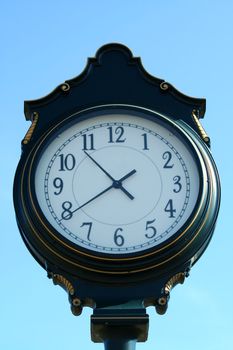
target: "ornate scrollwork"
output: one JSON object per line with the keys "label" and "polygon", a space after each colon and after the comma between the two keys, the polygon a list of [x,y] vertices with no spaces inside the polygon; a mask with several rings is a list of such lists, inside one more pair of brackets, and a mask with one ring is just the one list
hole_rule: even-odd
{"label": "ornate scrollwork", "polygon": [[193,109],[192,113],[192,117],[194,122],[195,123],[198,130],[199,134],[204,142],[208,145],[210,145],[210,138],[205,131],[200,122],[198,116],[198,111],[194,109]]}
{"label": "ornate scrollwork", "polygon": [[31,139],[36,126],[39,118],[39,114],[37,112],[33,112],[32,117],[32,123],[27,132],[22,142],[22,143],[26,145],[27,144],[29,143]]}
{"label": "ornate scrollwork", "polygon": [[160,89],[164,91],[168,90],[169,88],[169,83],[168,83],[164,81],[164,83],[163,81],[160,85]]}
{"label": "ornate scrollwork", "polygon": [[70,85],[68,83],[64,83],[60,85],[61,90],[65,92],[68,92],[70,89]]}
{"label": "ornate scrollwork", "polygon": [[183,284],[185,278],[185,274],[184,272],[180,272],[170,278],[163,288],[163,292],[159,299],[157,301],[155,305],[155,306],[157,313],[162,315],[163,314],[166,312],[168,306],[168,302],[170,297],[170,293],[173,288],[178,284]]}
{"label": "ornate scrollwork", "polygon": [[180,273],[178,273],[171,278],[166,284],[164,288],[164,291],[166,295],[170,294],[171,290],[178,284],[183,284],[185,278],[185,274],[182,272]]}
{"label": "ornate scrollwork", "polygon": [[74,288],[72,284],[63,276],[59,274],[53,274],[52,276],[53,282],[55,285],[59,285],[67,291],[70,295],[74,295]]}

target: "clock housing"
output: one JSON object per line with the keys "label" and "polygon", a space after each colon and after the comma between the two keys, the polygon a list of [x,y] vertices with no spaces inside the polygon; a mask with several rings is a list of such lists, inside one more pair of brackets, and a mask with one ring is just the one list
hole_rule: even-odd
{"label": "clock housing", "polygon": [[31,101],[25,101],[25,116],[31,125],[22,142],[22,154],[16,172],[14,184],[14,200],[17,223],[23,239],[30,252],[46,271],[55,284],[61,285],[68,293],[72,311],[76,315],[80,314],[82,307],[86,305],[95,308],[126,304],[135,305],[140,308],[150,305],[155,305],[159,313],[165,312],[171,288],[178,283],[182,283],[189,270],[205,250],[213,234],[220,203],[220,183],[218,173],[210,151],[210,139],[199,121],[205,116],[206,99],[190,97],[182,93],[169,83],[148,73],[143,66],[139,57],[134,57],[131,51],[124,45],[113,43],[102,46],[93,58],[89,58],[83,72],[76,77],[61,84],[45,97]]}
{"label": "clock housing", "polygon": [[[81,277],[109,279],[118,281],[123,276],[130,276],[131,280],[144,278],[148,275],[159,276],[184,264],[188,265],[195,262],[213,233],[213,224],[203,219],[216,211],[213,192],[217,185],[216,172],[207,149],[200,141],[196,134],[185,123],[173,121],[169,118],[154,111],[136,106],[118,105],[105,105],[86,109],[67,116],[44,132],[29,151],[20,168],[20,203],[16,204],[16,208],[21,207],[26,224],[26,230],[21,228],[22,235],[33,253],[44,267],[56,265],[61,266],[66,271]],[[118,181],[126,176],[124,181]]]}

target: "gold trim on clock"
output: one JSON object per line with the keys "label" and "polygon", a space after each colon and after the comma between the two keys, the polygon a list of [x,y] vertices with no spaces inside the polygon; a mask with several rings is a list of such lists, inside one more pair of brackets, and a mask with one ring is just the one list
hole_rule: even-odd
{"label": "gold trim on clock", "polygon": [[204,142],[209,145],[210,143],[210,138],[207,134],[200,122],[198,117],[198,113],[197,110],[194,109],[192,112],[192,117],[197,127],[199,134]]}
{"label": "gold trim on clock", "polygon": [[24,143],[22,144],[26,144],[25,145],[29,143],[32,137],[33,133],[35,129],[39,118],[39,114],[37,112],[33,112],[32,117],[32,123],[29,128],[22,142]]}
{"label": "gold trim on clock", "polygon": [[54,284],[57,285],[58,285],[66,289],[66,290],[70,295],[74,295],[74,288],[70,281],[69,281],[63,276],[59,274],[52,274],[52,279]]}

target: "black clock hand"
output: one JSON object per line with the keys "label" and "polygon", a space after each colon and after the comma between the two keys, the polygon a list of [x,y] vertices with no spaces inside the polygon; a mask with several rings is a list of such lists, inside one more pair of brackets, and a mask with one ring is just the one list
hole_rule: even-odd
{"label": "black clock hand", "polygon": [[115,180],[102,166],[90,155],[84,150],[84,152],[98,167],[109,177],[112,181],[116,181]]}
{"label": "black clock hand", "polygon": [[[71,212],[72,216],[73,214],[74,213],[88,204],[108,191],[112,188],[113,188],[113,185],[112,185],[108,187],[107,188],[96,195],[87,201],[77,208]],[[71,216],[69,215],[71,214],[67,215],[67,217]],[[64,218],[60,220],[61,222]]]}
{"label": "black clock hand", "polygon": [[122,181],[123,181],[134,174],[136,171],[135,169],[133,170],[127,174],[117,181],[116,179],[113,183],[113,187],[115,188],[119,188],[132,200],[134,199],[134,195],[133,197],[122,185]]}
{"label": "black clock hand", "polygon": [[[123,187],[121,183],[125,178],[122,180],[123,179],[118,180],[118,181],[113,178],[97,161],[89,154],[84,150],[84,153],[100,168],[113,182],[113,186],[114,188],[118,188],[120,189],[132,200],[135,198]],[[126,176],[128,177],[128,173]],[[136,172],[136,171],[137,170],[133,171]]]}
{"label": "black clock hand", "polygon": [[136,169],[134,169],[127,174],[121,178],[120,177],[119,182],[122,182],[123,181],[134,174],[135,172],[136,174]]}
{"label": "black clock hand", "polygon": [[[67,215],[67,218],[70,218],[73,214],[74,213],[88,204],[102,195],[108,191],[113,188],[121,188],[122,184],[121,183],[129,177],[133,175],[136,171],[135,169],[134,169],[117,181],[113,182],[113,184],[90,199],[74,210]],[[60,222],[66,219],[66,217],[63,217],[63,218],[58,221]],[[120,185],[117,186],[115,185],[116,183]],[[133,198],[132,199],[134,198],[131,194],[129,195]]]}

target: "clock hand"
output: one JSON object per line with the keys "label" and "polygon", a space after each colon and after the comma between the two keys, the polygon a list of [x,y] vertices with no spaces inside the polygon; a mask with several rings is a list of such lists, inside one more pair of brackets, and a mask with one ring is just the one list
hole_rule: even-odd
{"label": "clock hand", "polygon": [[121,178],[119,180],[121,183],[123,181],[134,174],[135,172],[136,174],[136,169],[134,169]]}
{"label": "clock hand", "polygon": [[[71,215],[88,204],[113,188],[120,188],[120,190],[122,185],[121,183],[128,178],[133,175],[136,171],[135,169],[134,169],[127,174],[121,178],[120,177],[119,181],[114,181],[112,185],[108,187],[104,190],[99,193],[90,199],[74,210],[67,215],[67,218],[71,217],[69,216]],[[66,217],[59,220],[59,222],[60,222],[65,219],[66,219]],[[130,199],[134,199],[134,197],[130,194],[129,194],[132,198]],[[117,185],[117,186],[115,185],[116,183]]]}
{"label": "clock hand", "polygon": [[123,181],[132,175],[137,171],[135,169],[133,170],[127,174],[117,181],[117,180],[113,182],[113,187],[115,188],[119,188],[132,200],[134,199],[134,195],[133,197],[122,185],[122,181]]}
{"label": "clock hand", "polygon": [[[111,189],[112,187],[113,189],[113,185],[112,185],[108,187],[107,188],[96,195],[90,199],[74,210],[70,212],[71,213],[67,215],[67,218],[71,217],[71,215],[88,204],[105,193]],[[63,219],[66,219],[66,217],[59,220],[60,223]]]}
{"label": "clock hand", "polygon": [[[97,161],[89,154],[84,150],[84,153],[100,168],[113,182],[113,186],[114,188],[118,188],[122,190],[132,201],[135,198],[122,186],[121,182],[129,176],[125,177],[119,180],[118,181],[113,178]],[[132,174],[128,175],[131,176],[131,175]],[[136,170],[135,171],[136,173]]]}
{"label": "clock hand", "polygon": [[115,180],[102,166],[89,154],[84,150],[84,152],[98,167],[109,177],[112,181],[116,181]]}

